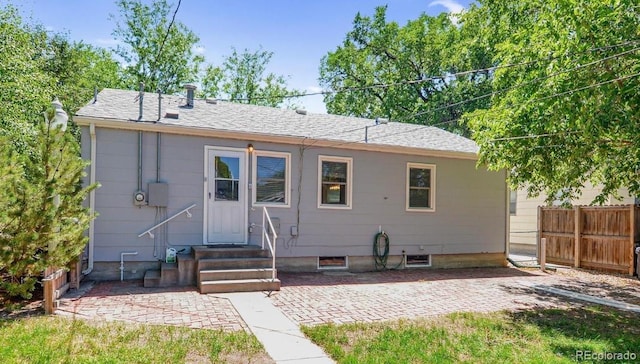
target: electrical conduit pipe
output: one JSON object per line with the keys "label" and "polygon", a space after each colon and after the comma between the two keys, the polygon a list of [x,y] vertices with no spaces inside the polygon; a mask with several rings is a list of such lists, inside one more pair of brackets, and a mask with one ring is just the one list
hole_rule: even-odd
{"label": "electrical conduit pipe", "polygon": [[134,252],[121,252],[120,269],[121,282],[122,280],[123,282],[124,274],[124,256],[127,255],[136,255],[139,253],[136,251]]}

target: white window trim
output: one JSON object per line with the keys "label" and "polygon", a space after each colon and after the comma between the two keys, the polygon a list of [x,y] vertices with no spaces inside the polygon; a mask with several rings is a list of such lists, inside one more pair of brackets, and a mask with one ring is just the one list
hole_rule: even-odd
{"label": "white window trim", "polygon": [[[318,170],[317,207],[320,209],[344,209],[348,210],[352,209],[352,192],[354,175],[353,177],[353,158],[349,157],[318,155]],[[346,197],[346,205],[328,204],[322,204],[322,161],[347,163],[347,184],[346,182],[347,189],[345,199]]]}
{"label": "white window trim", "polygon": [[[416,255],[411,254],[406,256],[405,257],[405,267],[408,268],[414,268],[427,267],[431,267],[432,265],[432,255],[430,254],[414,254]],[[417,255],[425,255],[429,257],[429,263],[427,264],[409,264],[408,261],[408,256],[414,256]]]}
{"label": "white window trim", "polygon": [[[409,162],[406,168],[406,176],[405,187],[406,193],[405,197],[406,201],[406,211],[415,212],[436,212],[436,165],[434,164],[415,163]],[[409,207],[410,199],[410,168],[431,169],[431,180],[430,193],[431,207],[427,208],[419,207]]]}
{"label": "white window trim", "polygon": [[[260,151],[254,150],[252,158],[252,206],[283,208],[291,208],[291,193],[290,189],[291,173],[291,153],[286,152],[264,151]],[[285,203],[272,203],[256,202],[257,197],[256,195],[257,187],[257,160],[258,156],[284,158],[286,171],[285,172]]]}

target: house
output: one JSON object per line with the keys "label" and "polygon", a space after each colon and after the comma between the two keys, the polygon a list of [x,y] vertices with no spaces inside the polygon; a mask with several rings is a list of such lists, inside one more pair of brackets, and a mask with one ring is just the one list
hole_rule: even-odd
{"label": "house", "polygon": [[[545,201],[546,195],[541,194],[537,197],[533,198],[528,197],[526,190],[510,191],[510,233],[509,240],[511,253],[529,254],[536,255],[537,251],[538,207],[547,205]],[[602,187],[587,184],[578,199],[566,202],[573,205],[589,205],[601,191]],[[635,204],[635,199],[625,190],[621,189],[619,192],[621,199],[609,197],[608,205],[625,204]],[[555,200],[552,205],[562,205],[565,201]]]}
{"label": "house", "polygon": [[[159,269],[169,247],[178,252],[178,260],[188,263],[189,252],[202,253],[216,247],[262,246],[264,207],[271,218],[276,235],[276,269],[283,271],[316,271],[324,269],[374,270],[373,238],[383,245],[378,247],[391,266],[472,267],[505,265],[508,217],[505,172],[494,172],[476,166],[478,147],[473,141],[434,127],[289,110],[193,98],[192,86],[185,97],[105,89],[76,113],[74,120],[81,127],[82,155],[91,161],[89,182],[99,182],[102,186],[93,192],[87,203],[99,214],[90,227],[86,274],[95,280],[142,278],[145,272]],[[383,230],[389,241],[388,255],[384,255],[384,241]],[[193,275],[179,281],[193,283]]]}

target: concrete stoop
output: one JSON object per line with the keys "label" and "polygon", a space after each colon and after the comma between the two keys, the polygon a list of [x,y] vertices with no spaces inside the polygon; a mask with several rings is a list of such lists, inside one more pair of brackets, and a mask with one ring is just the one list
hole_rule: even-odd
{"label": "concrete stoop", "polygon": [[144,277],[144,287],[163,287],[196,285],[201,293],[216,293],[266,291],[280,290],[280,280],[271,278],[277,273],[272,269],[272,260],[269,256],[269,251],[255,246],[227,247],[220,247],[216,246],[204,247],[193,247],[190,255],[177,255],[177,263],[162,263],[159,270],[147,270]]}

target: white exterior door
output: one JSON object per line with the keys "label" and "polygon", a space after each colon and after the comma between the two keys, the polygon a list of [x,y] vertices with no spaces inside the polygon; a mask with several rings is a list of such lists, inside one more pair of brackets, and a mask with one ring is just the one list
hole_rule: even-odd
{"label": "white exterior door", "polygon": [[247,185],[246,152],[242,150],[221,149],[207,148],[205,171],[206,175],[205,190],[205,196],[207,208],[206,235],[205,244],[245,244],[247,240]]}

